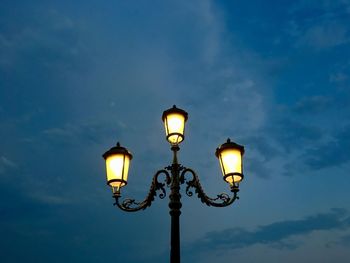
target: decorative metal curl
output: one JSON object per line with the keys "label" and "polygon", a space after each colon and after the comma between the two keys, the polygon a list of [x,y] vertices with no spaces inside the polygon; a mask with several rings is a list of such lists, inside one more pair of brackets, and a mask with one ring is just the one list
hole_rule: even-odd
{"label": "decorative metal curl", "polygon": [[[161,170],[157,171],[153,178],[148,195],[147,196],[142,202],[138,202],[134,199],[128,198],[124,199],[120,204],[120,195],[114,195],[115,201],[116,201],[114,205],[116,205],[121,209],[124,211],[131,212],[135,212],[141,210],[143,210],[150,206],[154,200],[155,196],[157,195],[157,191],[160,190],[160,192],[158,195],[159,198],[164,199],[166,196],[165,185],[169,185],[171,181],[171,177],[167,171],[163,169],[164,170]],[[164,174],[165,176],[165,183],[158,182],[158,178],[160,174]]]}
{"label": "decorative metal curl", "polygon": [[[180,176],[180,180],[181,182],[185,182],[185,180],[187,185],[186,188],[186,193],[189,197],[193,196],[193,192],[190,188],[195,188],[195,192],[202,203],[204,203],[209,206],[219,207],[223,207],[227,206],[231,204],[237,199],[239,199],[238,194],[237,196],[238,189],[239,188],[235,186],[230,188],[233,195],[231,198],[228,194],[224,193],[219,194],[216,198],[212,198],[206,195],[201,185],[198,177],[195,172],[192,169],[188,168],[184,168]],[[189,173],[192,175],[192,179],[188,181],[185,177],[185,173]],[[221,201],[217,202],[215,202],[219,200]]]}

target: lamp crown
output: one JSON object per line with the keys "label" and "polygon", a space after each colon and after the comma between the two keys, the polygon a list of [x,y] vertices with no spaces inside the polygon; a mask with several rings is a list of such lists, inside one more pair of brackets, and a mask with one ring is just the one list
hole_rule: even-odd
{"label": "lamp crown", "polygon": [[104,159],[106,159],[110,156],[116,154],[121,154],[128,155],[131,161],[132,157],[132,155],[125,147],[121,146],[119,140],[116,145],[107,151],[102,155]]}
{"label": "lamp crown", "polygon": [[179,108],[174,104],[173,107],[168,109],[163,112],[162,117],[163,122],[164,120],[168,114],[177,113],[183,115],[185,117],[185,121],[187,121],[188,117],[188,113],[185,111]]}
{"label": "lamp crown", "polygon": [[225,149],[238,149],[242,154],[243,155],[245,151],[244,148],[244,146],[238,144],[230,140],[232,139],[228,138],[227,141],[216,149],[215,155],[218,157],[221,151]]}

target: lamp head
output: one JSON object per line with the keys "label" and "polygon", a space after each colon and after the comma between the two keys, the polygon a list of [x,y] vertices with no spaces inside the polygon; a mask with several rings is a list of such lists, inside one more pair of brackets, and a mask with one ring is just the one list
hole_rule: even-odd
{"label": "lamp head", "polygon": [[124,147],[120,146],[119,141],[115,146],[110,149],[103,154],[103,158],[104,158],[106,163],[107,181],[107,185],[111,186],[114,194],[119,194],[121,188],[127,184],[128,174],[130,162],[132,158],[132,154]]}
{"label": "lamp head", "polygon": [[188,113],[185,111],[176,107],[176,105],[173,106],[173,107],[163,112],[162,117],[162,119],[164,123],[166,135],[167,140],[173,145],[177,145],[183,141],[184,140],[185,122],[187,121],[188,117]]}
{"label": "lamp head", "polygon": [[215,155],[219,160],[221,168],[223,175],[223,179],[227,182],[232,186],[242,181],[244,176],[243,175],[243,161],[244,147],[238,144],[233,142],[229,138],[226,142],[216,149]]}

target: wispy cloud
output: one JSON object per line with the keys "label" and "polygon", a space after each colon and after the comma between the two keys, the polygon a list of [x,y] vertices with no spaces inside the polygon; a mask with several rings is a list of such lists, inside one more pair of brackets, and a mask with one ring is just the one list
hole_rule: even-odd
{"label": "wispy cloud", "polygon": [[330,107],[334,105],[332,100],[333,99],[327,96],[318,95],[316,96],[306,97],[301,99],[297,102],[295,106],[295,110],[299,113],[307,114],[311,114],[328,111]]}
{"label": "wispy cloud", "polygon": [[333,83],[341,83],[349,79],[349,76],[346,74],[342,72],[336,72],[338,73],[334,73],[330,74],[329,79],[330,82]]}
{"label": "wispy cloud", "polygon": [[37,202],[49,205],[65,205],[73,203],[73,202],[72,198],[67,198],[63,193],[60,195],[55,195],[51,193],[48,194],[46,193],[36,191],[30,194],[29,195],[29,199],[30,197],[33,201],[37,201]]}
{"label": "wispy cloud", "polygon": [[46,129],[42,131],[42,135],[44,135],[49,141],[54,142],[58,142],[68,144],[73,144],[81,142],[89,142],[100,143],[102,138],[115,136],[125,129],[125,124],[117,120],[110,122],[100,120],[98,121],[75,123],[67,123],[60,127],[55,127]]}
{"label": "wispy cloud", "polygon": [[290,21],[290,33],[295,39],[295,47],[305,47],[314,49],[319,51],[347,44],[350,42],[350,32],[348,26],[348,15],[347,13],[350,7],[350,3],[347,1],[329,1],[325,0],[323,1],[298,1],[290,11],[294,19]]}
{"label": "wispy cloud", "polygon": [[[77,58],[82,59],[81,55],[84,51],[84,44],[80,42],[78,35],[82,27],[69,17],[53,9],[51,9],[39,18],[28,19],[27,23],[22,25],[17,30],[9,31],[5,30],[0,33],[0,53],[2,54],[0,62],[0,68],[4,70],[10,70],[14,67],[19,64],[25,63],[27,58],[35,59],[35,62],[45,67],[50,67],[62,69],[63,66],[68,67],[77,66]],[[54,57],[51,53],[55,53]]]}
{"label": "wispy cloud", "polygon": [[8,172],[10,170],[19,168],[18,167],[18,165],[16,163],[4,156],[1,156],[0,159],[0,174],[4,174]]}
{"label": "wispy cloud", "polygon": [[320,50],[326,48],[330,48],[349,43],[350,41],[350,32],[348,31],[348,27],[344,26],[340,24],[332,23],[322,25],[316,25],[309,28],[305,30],[299,38],[296,43],[296,47],[304,46],[314,48]]}

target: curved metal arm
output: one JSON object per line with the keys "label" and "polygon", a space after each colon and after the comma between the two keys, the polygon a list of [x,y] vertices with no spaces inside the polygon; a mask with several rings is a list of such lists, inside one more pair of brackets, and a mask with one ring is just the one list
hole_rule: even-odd
{"label": "curved metal arm", "polygon": [[[185,168],[182,172],[180,178],[181,182],[183,183],[186,181],[187,186],[186,189],[186,194],[191,197],[193,193],[190,189],[191,187],[196,189],[195,190],[195,194],[196,192],[199,199],[200,197],[201,202],[204,203],[209,206],[219,207],[223,207],[227,206],[231,204],[237,199],[239,199],[238,195],[237,197],[237,192],[239,191],[237,186],[235,186],[231,188],[231,193],[232,191],[233,195],[231,198],[228,194],[224,193],[219,194],[216,198],[212,198],[206,195],[201,185],[198,177],[195,172],[191,169],[189,168]],[[187,180],[185,178],[185,174],[188,173],[192,174],[192,178],[191,180]],[[216,203],[217,200],[221,200],[217,202]]]}
{"label": "curved metal arm", "polygon": [[[146,198],[141,202],[136,202],[135,199],[126,198],[120,203],[119,199],[121,195],[115,195],[114,197],[116,201],[114,205],[116,205],[121,209],[124,211],[131,212],[135,212],[141,210],[143,210],[150,206],[151,206],[152,202],[157,194],[156,192],[159,190],[162,191],[157,195],[162,199],[166,197],[165,184],[169,185],[171,181],[171,177],[167,171],[163,169],[163,170],[156,171],[158,172],[154,175],[152,182],[149,192]],[[160,174],[165,174],[166,178],[165,179],[165,183],[158,182],[158,178]]]}

